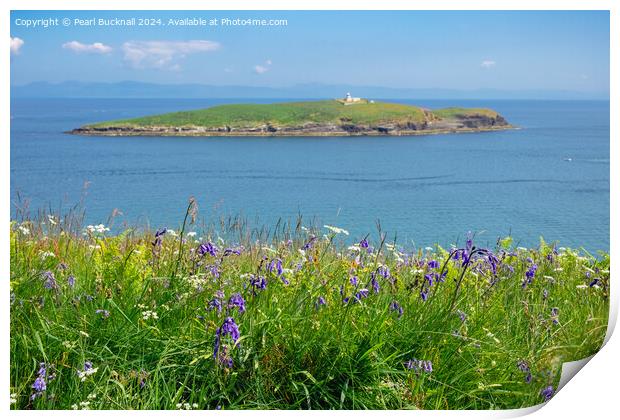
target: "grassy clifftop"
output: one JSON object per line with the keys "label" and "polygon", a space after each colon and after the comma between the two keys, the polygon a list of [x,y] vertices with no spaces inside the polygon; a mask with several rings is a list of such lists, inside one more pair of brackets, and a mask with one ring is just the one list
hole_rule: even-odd
{"label": "grassy clifftop", "polygon": [[90,126],[97,127],[113,125],[142,126],[191,126],[214,127],[228,126],[239,127],[250,127],[267,123],[285,126],[294,126],[305,123],[338,123],[345,121],[355,124],[374,124],[393,121],[410,121],[416,123],[422,123],[426,117],[424,112],[421,108],[402,104],[377,102],[351,105],[347,106],[335,100],[324,101],[314,101],[267,104],[238,104],[222,105],[200,110],[177,112],[131,119],[99,123]]}

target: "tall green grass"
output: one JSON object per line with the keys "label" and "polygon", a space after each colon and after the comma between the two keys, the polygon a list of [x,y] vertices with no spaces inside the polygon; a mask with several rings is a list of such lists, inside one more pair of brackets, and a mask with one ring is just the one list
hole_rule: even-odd
{"label": "tall green grass", "polygon": [[[609,275],[609,255],[598,256],[541,243],[538,249],[512,248],[509,238],[499,242],[493,252],[500,260],[495,278],[487,259],[477,257],[464,271],[462,259],[449,258],[449,251],[441,248],[406,250],[385,240],[370,244],[371,249],[345,245],[346,234],[323,228],[304,228],[301,222],[267,238],[245,233],[241,224],[232,225],[239,243],[225,242],[209,231],[193,234],[193,205],[175,234],[164,234],[159,245],[152,231],[129,229],[117,234],[78,227],[74,220],[41,214],[37,219],[12,221],[10,238],[11,264],[11,389],[13,409],[177,409],[498,409],[531,406],[544,401],[541,391],[549,386],[556,388],[562,363],[591,355],[599,349],[607,328]],[[236,343],[223,335],[219,356],[214,358],[215,334],[229,315],[239,325],[240,337]],[[41,362],[46,364],[46,390],[30,399]],[[430,286],[424,302],[425,274],[440,272],[445,263],[445,279]],[[245,312],[226,307],[229,297],[239,292],[245,300]],[[411,359],[432,361],[432,371],[406,368]],[[249,286],[250,275],[263,276],[267,283],[265,290]],[[208,309],[210,300],[222,295],[223,312]],[[218,252],[199,256],[199,245],[213,243]],[[88,360],[96,371],[82,380],[78,375]],[[530,283],[522,286],[533,263],[538,267]],[[376,294],[370,282],[374,275],[381,289]],[[389,308],[395,301],[403,308],[403,314]],[[367,297],[354,298],[364,288],[368,289]],[[231,356],[232,368],[219,360]],[[278,275],[277,258],[282,260],[283,272]],[[227,248],[241,253],[225,255]]]}

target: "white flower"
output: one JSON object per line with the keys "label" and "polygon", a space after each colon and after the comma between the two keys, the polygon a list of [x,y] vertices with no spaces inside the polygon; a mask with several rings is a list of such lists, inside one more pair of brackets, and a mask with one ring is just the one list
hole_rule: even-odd
{"label": "white flower", "polygon": [[361,248],[357,245],[353,245],[346,248],[350,251],[355,252],[360,252]]}
{"label": "white flower", "polygon": [[197,234],[197,232],[191,231],[192,232],[188,232],[187,235],[189,237],[195,237]]}
{"label": "white flower", "polygon": [[186,402],[184,403],[178,403],[176,404],[176,408],[180,410],[190,410],[199,408],[197,403],[193,403],[190,405],[191,404]]}
{"label": "white flower", "polygon": [[41,251],[40,254],[40,259],[42,260],[46,260],[47,258],[51,258],[55,257],[55,254],[53,252],[49,251]]}
{"label": "white flower", "polygon": [[91,367],[89,368],[84,369],[86,370],[80,371],[78,369],[78,376],[83,383],[87,378],[87,377],[92,375],[95,374],[98,370],[98,368]]}
{"label": "white flower", "polygon": [[329,225],[324,225],[324,229],[325,228],[335,233],[336,234],[344,234],[348,236],[349,234],[349,232],[347,230],[337,227]]}
{"label": "white flower", "polygon": [[97,225],[89,225],[86,227],[86,231],[92,234],[93,233],[102,234],[110,230],[107,226],[106,228],[103,224],[99,224]]}
{"label": "white flower", "polygon": [[167,229],[166,232],[166,234],[175,237],[173,236],[177,236],[177,233],[172,229]]}
{"label": "white flower", "polygon": [[153,319],[157,320],[158,319],[158,315],[157,312],[149,310],[147,310],[142,312],[142,316],[143,320]]}
{"label": "white flower", "polygon": [[17,398],[17,394],[15,393],[11,393],[10,396],[10,404],[15,404],[17,401],[16,396]]}
{"label": "white flower", "polygon": [[433,251],[434,248],[432,247],[427,246],[426,248],[425,246],[425,250],[429,251]]}
{"label": "white flower", "polygon": [[56,225],[57,223],[57,222],[53,216],[49,215],[47,217],[50,224],[52,225]]}
{"label": "white flower", "polygon": [[24,225],[20,225],[18,228],[18,229],[23,235],[27,235],[30,234],[30,230],[25,226]]}

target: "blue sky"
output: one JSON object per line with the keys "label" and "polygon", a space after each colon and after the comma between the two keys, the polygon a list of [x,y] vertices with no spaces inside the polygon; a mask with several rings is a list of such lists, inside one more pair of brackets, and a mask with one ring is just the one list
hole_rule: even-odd
{"label": "blue sky", "polygon": [[[419,88],[527,90],[532,89],[569,90],[601,94],[609,90],[609,13],[589,11],[561,12],[414,11],[400,12],[286,12],[268,11],[112,12],[28,12],[14,11],[11,15],[11,81],[14,86],[37,81],[59,82],[69,80],[114,82],[128,80],[158,83],[195,83],[225,85],[284,86],[306,83],[343,84]],[[145,27],[67,27],[29,28],[17,25],[17,19],[49,18],[158,18],[164,21],[186,17],[287,19],[287,26],[253,27],[179,27],[167,26]]]}

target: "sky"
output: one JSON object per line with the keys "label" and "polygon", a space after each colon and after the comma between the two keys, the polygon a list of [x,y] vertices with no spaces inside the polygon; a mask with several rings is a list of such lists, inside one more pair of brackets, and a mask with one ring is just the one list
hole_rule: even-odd
{"label": "sky", "polygon": [[[11,85],[23,85],[32,82],[92,81],[102,82],[135,81],[166,84],[188,83],[282,87],[311,83],[415,88],[528,90],[534,89],[605,93],[609,91],[609,13],[605,11],[530,11],[526,12],[452,11],[335,12],[223,11],[148,11],[54,12],[12,11],[11,16]],[[285,19],[287,25],[271,26],[223,26],[222,19]],[[123,18],[155,19],[153,26],[98,26],[99,19]],[[217,25],[197,26],[177,26],[169,20],[184,18],[218,19]],[[56,26],[26,27],[26,23],[48,18],[58,20]],[[74,19],[88,20],[95,17],[97,26],[80,26]]]}

